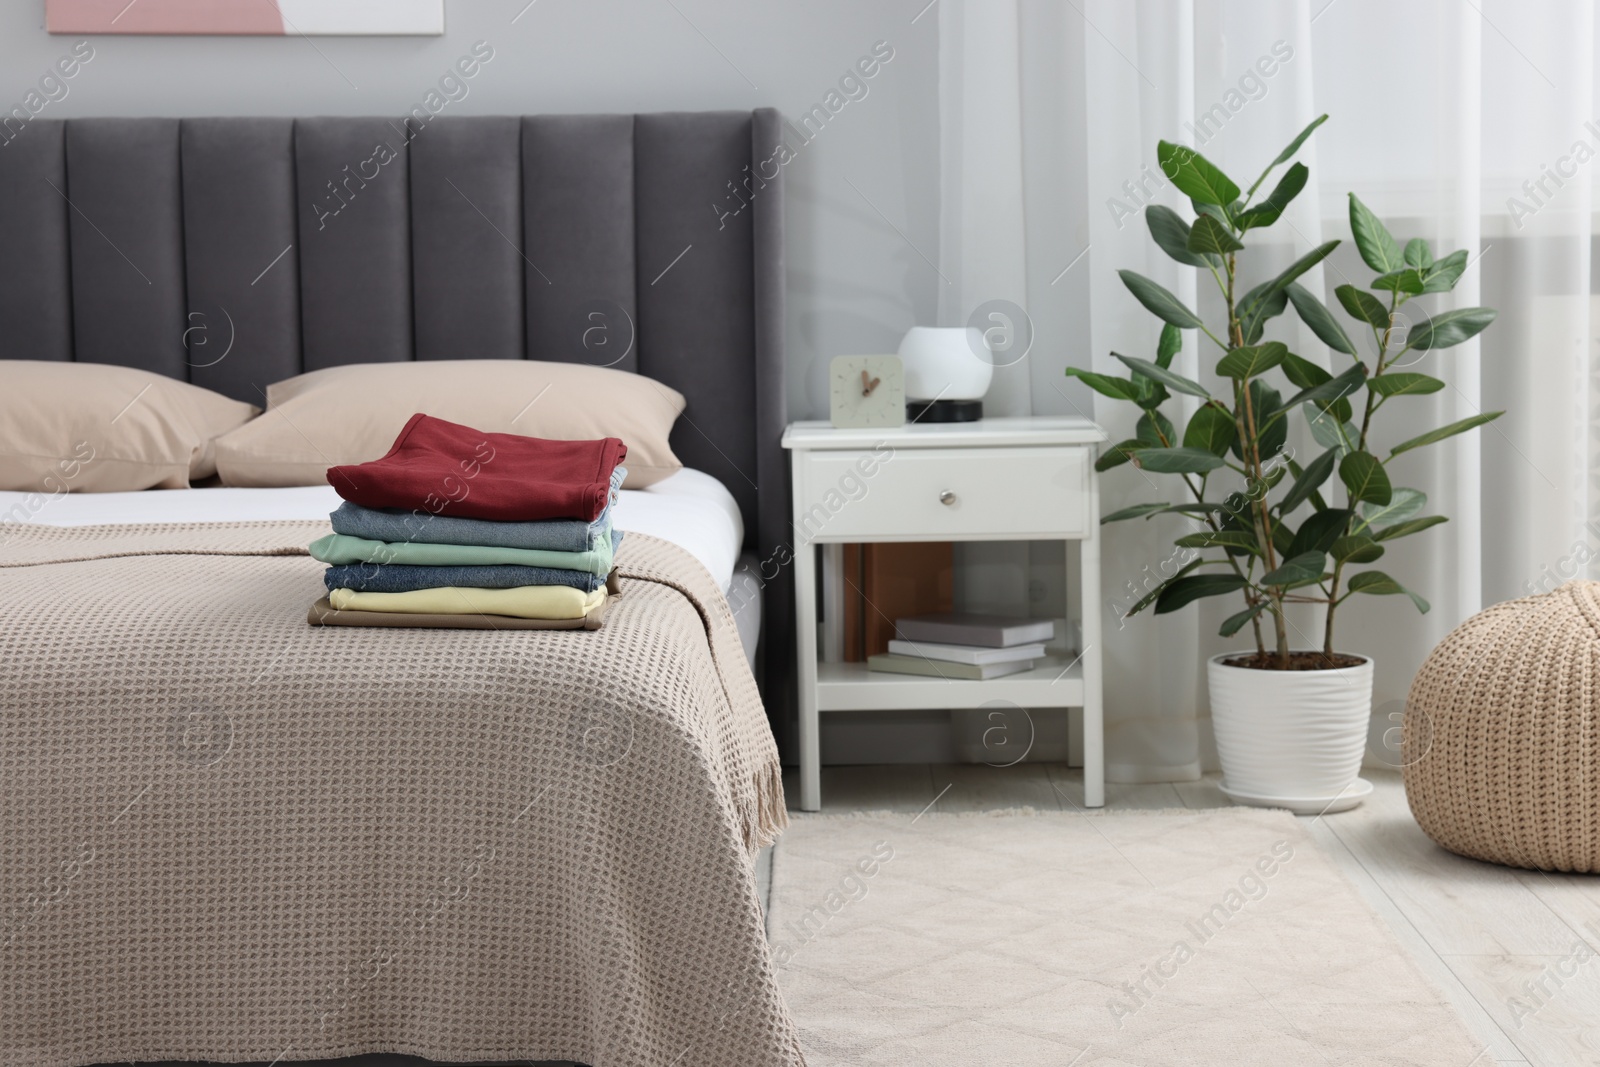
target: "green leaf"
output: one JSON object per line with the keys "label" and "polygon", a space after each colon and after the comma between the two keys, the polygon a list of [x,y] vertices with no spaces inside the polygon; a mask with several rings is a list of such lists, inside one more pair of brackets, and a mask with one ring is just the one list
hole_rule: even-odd
{"label": "green leaf", "polygon": [[1477,415],[1452,423],[1406,441],[1394,447],[1390,457],[1454,436],[1490,422],[1502,415],[1504,411],[1496,411]]}
{"label": "green leaf", "polygon": [[1236,184],[1205,158],[1186,146],[1178,145],[1163,140],[1158,143],[1157,157],[1162,173],[1182,192],[1197,202],[1223,206],[1232,204],[1241,192]]}
{"label": "green leaf", "polygon": [[1125,356],[1112,351],[1112,356],[1134,371],[1162,384],[1175,391],[1211,400],[1209,392],[1200,384],[1167,369],[1163,365],[1134,357]]}
{"label": "green leaf", "polygon": [[1276,222],[1288,205],[1302,190],[1306,184],[1309,172],[1303,164],[1297,162],[1286,173],[1273,190],[1261,203],[1252,206],[1239,213],[1237,221],[1241,230],[1269,226]]}
{"label": "green leaf", "polygon": [[1298,283],[1291,283],[1287,288],[1287,294],[1300,317],[1320,340],[1334,350],[1353,356],[1358,355],[1354,344],[1324,304]]}
{"label": "green leaf", "polygon": [[1133,379],[1136,385],[1140,387],[1140,394],[1134,401],[1139,407],[1148,411],[1156,409],[1171,396],[1165,387],[1141,375],[1136,374]]}
{"label": "green leaf", "polygon": [[1388,595],[1403,594],[1411,599],[1421,613],[1427,613],[1430,609],[1428,602],[1420,596],[1407,589],[1385,573],[1378,571],[1366,571],[1353,576],[1347,585],[1351,593],[1361,593],[1373,595]]}
{"label": "green leaf", "polygon": [[[1320,410],[1312,403],[1306,406],[1303,411],[1315,441],[1326,448],[1339,448],[1342,452],[1351,450],[1359,440],[1359,429],[1347,419],[1342,421],[1330,410]],[[1342,428],[1343,434],[1342,438],[1340,432]]]}
{"label": "green leaf", "polygon": [[1380,505],[1389,503],[1392,497],[1392,486],[1381,462],[1372,454],[1362,451],[1348,453],[1341,461],[1339,468],[1340,477],[1346,488],[1352,503],[1369,501]]}
{"label": "green leaf", "polygon": [[1384,546],[1377,544],[1373,538],[1365,534],[1355,534],[1339,538],[1332,547],[1331,554],[1337,562],[1363,564],[1373,562],[1385,553]]}
{"label": "green leaf", "polygon": [[[1267,291],[1272,292],[1288,288],[1287,286],[1324,259],[1337,247],[1340,241],[1334,240],[1318,246],[1298,259],[1273,279]],[[1267,306],[1258,299],[1257,305],[1244,323],[1246,337],[1255,332]]]}
{"label": "green leaf", "polygon": [[1207,531],[1186,535],[1177,539],[1174,543],[1180,547],[1204,548],[1219,547],[1231,547],[1244,549],[1252,553],[1260,554],[1255,535],[1244,531],[1222,530],[1224,531]]}
{"label": "green leaf", "polygon": [[1331,379],[1332,375],[1321,367],[1290,352],[1286,357],[1282,365],[1286,377],[1299,389],[1310,389]]}
{"label": "green leaf", "polygon": [[1224,465],[1222,458],[1209,452],[1183,447],[1168,448],[1146,448],[1135,451],[1132,461],[1137,468],[1158,473],[1206,473]]}
{"label": "green leaf", "polygon": [[1152,410],[1143,415],[1136,424],[1136,437],[1143,447],[1168,447],[1177,441],[1177,433],[1171,421],[1159,411]]}
{"label": "green leaf", "polygon": [[1232,616],[1225,620],[1218,632],[1219,636],[1228,637],[1236,633],[1267,607],[1267,601],[1262,601]]}
{"label": "green leaf", "polygon": [[1181,350],[1183,342],[1182,331],[1170,324],[1164,324],[1161,331],[1158,342],[1156,364],[1165,369],[1170,368],[1172,362],[1177,353]]}
{"label": "green leaf", "polygon": [[1428,501],[1425,492],[1411,488],[1397,487],[1392,490],[1391,499],[1387,505],[1377,507],[1364,505],[1360,509],[1362,523],[1368,527],[1381,527],[1403,522],[1418,514]]}
{"label": "green leaf", "polygon": [[[1268,458],[1280,452],[1287,442],[1288,420],[1284,418],[1273,418],[1273,414],[1282,408],[1281,395],[1261,378],[1250,380],[1249,389],[1251,409],[1257,429],[1257,442],[1262,459]],[[1243,457],[1236,441],[1235,454]]]}
{"label": "green leaf", "polygon": [[1219,502],[1190,502],[1172,505],[1167,509],[1173,512],[1192,515],[1203,515],[1208,513],[1225,511],[1227,509]]}
{"label": "green leaf", "polygon": [[1189,576],[1173,580],[1165,585],[1156,602],[1155,613],[1159,615],[1173,612],[1201,598],[1228,594],[1244,588],[1248,584],[1244,578],[1233,574],[1212,574]]}
{"label": "green leaf", "polygon": [[1288,352],[1286,345],[1280,342],[1269,342],[1259,345],[1234,348],[1218,362],[1216,371],[1220,376],[1238,379],[1257,377],[1280,364]]}
{"label": "green leaf", "polygon": [[1286,515],[1310,498],[1331,475],[1339,456],[1339,449],[1330,448],[1310,463],[1296,480],[1280,504],[1280,514]]}
{"label": "green leaf", "polygon": [[1213,401],[1199,408],[1189,422],[1182,443],[1184,447],[1209,452],[1220,457],[1225,455],[1236,438],[1237,426],[1232,414],[1223,406]]}
{"label": "green leaf", "polygon": [[1424,293],[1433,293],[1450,291],[1464,272],[1468,264],[1468,254],[1466,250],[1460,250],[1436,262],[1428,269],[1424,286]]}
{"label": "green leaf", "polygon": [[1328,552],[1337,539],[1344,535],[1346,525],[1353,513],[1349,509],[1332,508],[1312,513],[1295,534],[1288,551],[1289,557],[1312,551]]}
{"label": "green leaf", "polygon": [[1065,372],[1066,376],[1078,378],[1095,391],[1114,399],[1127,400],[1137,400],[1142,391],[1140,386],[1133,381],[1116,378],[1075,367],[1066,367]]}
{"label": "green leaf", "polygon": [[1328,119],[1328,115],[1324,114],[1315,119],[1296,136],[1289,144],[1265,169],[1248,191],[1249,195],[1253,195],[1274,168],[1292,157],[1311,134],[1324,122]]}
{"label": "green leaf", "polygon": [[1241,320],[1252,324],[1245,338],[1246,345],[1258,343],[1268,320],[1283,313],[1288,299],[1286,291],[1282,288],[1273,289],[1273,282],[1269,281],[1258,285],[1243,295],[1236,304],[1237,312]]}
{"label": "green leaf", "polygon": [[1241,317],[1254,311],[1259,301],[1264,298],[1267,302],[1261,307],[1263,318],[1270,318],[1282,314],[1287,302],[1287,293],[1281,289],[1273,290],[1271,281],[1259,284],[1248,291],[1238,300],[1236,307]]}
{"label": "green leaf", "polygon": [[1373,280],[1370,287],[1376,290],[1402,292],[1414,295],[1423,293],[1425,289],[1425,278],[1422,271],[1412,268],[1406,268],[1381,275]]}
{"label": "green leaf", "polygon": [[1376,530],[1373,536],[1376,541],[1385,541],[1408,536],[1417,533],[1448,521],[1446,516],[1429,516],[1422,518],[1399,522]]}
{"label": "green leaf", "polygon": [[1401,249],[1386,227],[1352,192],[1349,196],[1349,216],[1353,237],[1363,260],[1371,269],[1383,273],[1399,270],[1405,266]]}
{"label": "green leaf", "polygon": [[1205,257],[1195,254],[1188,249],[1191,228],[1174,210],[1163,205],[1152,204],[1145,209],[1146,220],[1152,239],[1170,258],[1184,265],[1205,268],[1211,265]]}
{"label": "green leaf", "polygon": [[1371,391],[1381,396],[1421,395],[1434,393],[1446,387],[1444,382],[1426,375],[1415,373],[1390,373],[1371,378],[1367,384]]}
{"label": "green leaf", "polygon": [[1195,559],[1178,570],[1172,577],[1161,583],[1131,607],[1124,615],[1129,616],[1136,614],[1156,600],[1167,587],[1190,572],[1207,562],[1202,559]]}
{"label": "green leaf", "polygon": [[1423,350],[1442,349],[1458,345],[1475,336],[1490,325],[1498,315],[1492,308],[1479,307],[1452,310],[1439,313],[1410,331],[1407,337],[1407,347]]}
{"label": "green leaf", "polygon": [[1289,586],[1319,580],[1324,572],[1326,557],[1323,551],[1308,551],[1293,556],[1273,570],[1262,575],[1258,583],[1265,586]]}
{"label": "green leaf", "polygon": [[1424,270],[1433,267],[1434,261],[1431,251],[1425,239],[1415,238],[1407,242],[1403,252],[1403,260],[1408,266]]}
{"label": "green leaf", "polygon": [[1225,224],[1208,215],[1201,215],[1195,222],[1190,232],[1187,243],[1187,250],[1198,255],[1223,255],[1243,249],[1244,245],[1232,236]]}
{"label": "green leaf", "polygon": [[1292,263],[1275,277],[1272,284],[1274,288],[1285,288],[1328,256],[1339,244],[1339,240],[1332,240],[1317,246]]}
{"label": "green leaf", "polygon": [[1335,288],[1335,293],[1341,304],[1349,314],[1378,330],[1386,330],[1390,324],[1390,313],[1378,299],[1370,294],[1346,283]]}
{"label": "green leaf", "polygon": [[[1309,497],[1314,510],[1324,510],[1329,506],[1321,493],[1313,488]],[[1286,464],[1296,481],[1306,473],[1303,467],[1292,459],[1288,459]],[[1282,501],[1277,505],[1279,509],[1280,519],[1274,529],[1275,534],[1282,532],[1282,516],[1288,513],[1282,510]],[[1292,533],[1288,537],[1292,541]]]}
{"label": "green leaf", "polygon": [[1203,324],[1201,319],[1191,311],[1172,293],[1157,283],[1130,270],[1118,270],[1119,275],[1127,287],[1145,308],[1168,323],[1180,328],[1198,328]]}
{"label": "green leaf", "polygon": [[[1145,503],[1124,508],[1105,516],[1100,520],[1102,525],[1115,522],[1145,517],[1168,510],[1171,505],[1164,503]],[[1136,442],[1123,442],[1118,448],[1131,444]]]}
{"label": "green leaf", "polygon": [[1300,404],[1309,404],[1319,413],[1327,411],[1334,402],[1350,396],[1367,381],[1365,364],[1355,363],[1341,374],[1304,389],[1283,403],[1280,410],[1286,410]]}
{"label": "green leaf", "polygon": [[1095,471],[1102,472],[1112,469],[1130,461],[1132,457],[1132,450],[1143,447],[1144,443],[1136,439],[1127,439],[1111,447],[1096,460]]}

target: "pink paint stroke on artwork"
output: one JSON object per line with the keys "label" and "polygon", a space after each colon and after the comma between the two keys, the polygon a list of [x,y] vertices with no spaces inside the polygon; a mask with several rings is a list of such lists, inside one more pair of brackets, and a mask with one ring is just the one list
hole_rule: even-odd
{"label": "pink paint stroke on artwork", "polygon": [[101,0],[47,0],[47,28],[50,33],[91,34],[99,33],[154,34],[285,35],[285,24],[276,0]]}

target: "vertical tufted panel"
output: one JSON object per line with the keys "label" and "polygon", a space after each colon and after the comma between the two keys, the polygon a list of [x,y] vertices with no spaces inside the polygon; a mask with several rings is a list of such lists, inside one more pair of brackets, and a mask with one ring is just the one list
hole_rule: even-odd
{"label": "vertical tufted panel", "polygon": [[72,208],[69,219],[75,360],[134,366],[186,381],[188,376],[181,335],[186,325],[178,119],[71,119],[66,128],[67,189]]}
{"label": "vertical tufted panel", "polygon": [[413,359],[409,182],[405,129],[383,118],[310,118],[295,121],[295,157],[298,218],[303,367],[309,371],[342,364],[408,360]]}
{"label": "vertical tufted panel", "polygon": [[514,117],[467,117],[433,122],[418,132],[410,147],[413,284],[417,359],[486,358],[522,358],[524,325],[522,236],[521,121]]}
{"label": "vertical tufted panel", "polygon": [[523,119],[525,253],[534,266],[525,266],[528,358],[637,370],[637,314],[635,292],[634,116],[629,115],[531,116]]}
{"label": "vertical tufted panel", "polygon": [[752,116],[748,111],[638,115],[635,126],[635,181],[640,343],[638,371],[682,391],[691,402],[670,437],[673,449],[686,465],[713,474],[731,489],[750,528],[756,527],[756,373],[752,212],[747,208],[723,218],[713,206],[734,207],[727,185],[742,181],[751,158]]}
{"label": "vertical tufted panel", "polygon": [[0,251],[0,358],[63,361],[72,359],[72,316],[68,234],[70,209],[62,194],[66,192],[64,129],[60,121],[34,120],[18,130],[13,124],[0,132]]}
{"label": "vertical tufted panel", "polygon": [[[790,466],[780,441],[788,420],[784,358],[785,290],[782,177],[777,146],[784,140],[780,116],[776,109],[758,109],[753,113],[750,185],[745,191],[751,202],[756,418],[753,461],[758,485],[756,536],[752,542],[763,561],[785,559],[780,546],[788,546],[791,536]],[[791,677],[794,663],[792,571],[783,566],[765,588],[760,678],[770,714],[776,723],[788,724],[795,695],[783,681]],[[758,571],[765,580],[765,565]]]}
{"label": "vertical tufted panel", "polygon": [[292,120],[276,118],[183,119],[181,140],[183,198],[188,300],[185,349],[192,383],[262,406],[266,386],[301,373],[297,232]]}

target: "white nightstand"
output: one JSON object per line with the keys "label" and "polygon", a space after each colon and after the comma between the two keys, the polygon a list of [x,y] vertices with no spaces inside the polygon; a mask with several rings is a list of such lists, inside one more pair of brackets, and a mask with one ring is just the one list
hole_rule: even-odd
{"label": "white nightstand", "polygon": [[[834,429],[827,421],[791,423],[781,442],[792,453],[802,810],[820,809],[819,713],[848,711],[977,708],[999,699],[1027,708],[1082,707],[1085,803],[1096,808],[1105,803],[1100,640],[1099,510],[1095,455],[1106,435],[1093,421],[1072,417],[990,418],[967,424],[910,425],[891,429]],[[864,663],[818,662],[816,553],[812,546],[867,542],[1057,540],[1077,543],[1080,574],[1075,594],[1083,650],[1077,660],[1049,658],[1031,671],[986,681],[957,681],[868,671]]]}

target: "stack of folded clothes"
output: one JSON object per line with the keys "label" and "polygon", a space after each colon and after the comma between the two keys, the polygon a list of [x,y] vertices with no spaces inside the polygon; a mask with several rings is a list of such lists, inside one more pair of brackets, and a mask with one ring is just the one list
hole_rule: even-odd
{"label": "stack of folded clothes", "polygon": [[330,517],[335,532],[312,543],[311,556],[329,565],[324,580],[330,594],[311,608],[312,624],[513,629],[599,629],[610,596],[620,592],[612,564],[622,533],[611,525],[612,506],[624,479],[626,448],[620,440],[558,441],[479,431],[420,414],[412,417],[385,458],[367,463],[329,468],[328,479],[345,501]]}

